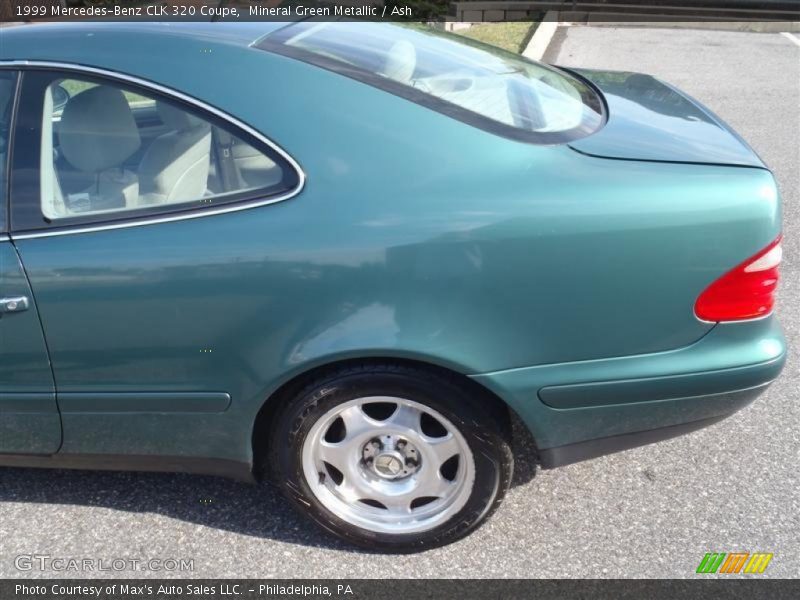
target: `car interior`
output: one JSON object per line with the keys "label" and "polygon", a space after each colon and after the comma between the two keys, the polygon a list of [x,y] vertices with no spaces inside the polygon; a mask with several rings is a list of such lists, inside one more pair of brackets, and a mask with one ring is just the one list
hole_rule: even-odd
{"label": "car interior", "polygon": [[42,213],[49,219],[53,219],[192,202],[241,191],[269,188],[280,184],[283,176],[281,168],[268,156],[246,142],[173,102],[149,97],[111,85],[102,85],[76,80],[59,80],[51,84],[45,92],[42,129],[41,164]]}
{"label": "car interior", "polygon": [[499,54],[471,46],[460,39],[457,45],[448,38],[414,35],[413,31],[405,31],[402,38],[392,29],[370,33],[363,30],[347,29],[348,36],[342,36],[340,29],[347,28],[348,24],[322,22],[293,25],[282,30],[286,45],[383,77],[413,88],[429,96],[446,101],[498,122],[529,131],[544,132],[568,130],[580,126],[586,111],[580,92],[571,80],[556,71],[520,61],[511,55]]}

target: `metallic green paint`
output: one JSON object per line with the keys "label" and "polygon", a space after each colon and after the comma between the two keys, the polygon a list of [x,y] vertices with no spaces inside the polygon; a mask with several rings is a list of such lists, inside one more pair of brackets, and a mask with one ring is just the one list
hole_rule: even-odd
{"label": "metallic green paint", "polygon": [[47,352],[32,293],[13,245],[8,241],[0,241],[0,297],[27,297],[31,305],[26,311],[0,314],[0,454],[15,453],[50,454],[57,451],[61,443],[61,425],[56,403],[54,383]]}
{"label": "metallic green paint", "polygon": [[72,392],[60,392],[58,396],[59,408],[62,413],[119,412],[126,413],[135,412],[148,413],[218,413],[226,411],[231,404],[230,394],[217,392],[178,392],[164,393],[154,392],[124,393],[100,392],[86,393]]}
{"label": "metallic green paint", "polygon": [[[701,373],[726,390],[725,370],[767,363],[777,376],[786,348],[775,319],[719,325],[699,321],[692,312],[695,299],[710,282],[775,239],[780,232],[780,203],[771,172],[761,168],[619,160],[588,156],[565,146],[538,146],[497,137],[380,90],[303,63],[247,47],[257,28],[220,25],[91,24],[26,27],[4,31],[0,60],[46,60],[94,66],[154,81],[220,108],[272,138],[301,164],[309,180],[299,197],[269,206],[189,220],[51,237],[14,237],[37,301],[60,396],[64,398],[62,454],[165,456],[252,462],[252,425],[266,398],[287,381],[318,366],[353,357],[407,358],[449,368],[485,385],[522,416],[542,449],[717,416],[741,407],[724,394],[701,397],[687,384],[678,397],[610,405],[607,396],[577,408],[551,408],[538,399],[540,388]],[[215,393],[230,394],[230,406],[223,412],[174,412],[173,393],[188,407]],[[119,396],[147,398],[139,410],[115,410]],[[140,44],[147,37],[148,55],[129,51]],[[53,390],[43,370],[42,388]]]}
{"label": "metallic green paint", "polygon": [[782,357],[770,361],[725,369],[704,371],[696,373],[614,381],[604,381],[543,387],[538,392],[539,398],[547,405],[553,408],[577,408],[650,401],[724,393],[728,393],[732,390],[746,389],[772,382],[780,372],[784,361]]}
{"label": "metallic green paint", "polygon": [[590,80],[602,90],[609,107],[609,121],[598,134],[570,143],[571,147],[591,155],[624,159],[735,165],[764,168],[764,164],[746,142],[706,107],[669,85],[650,76],[639,73],[615,72],[580,69],[576,71]]}
{"label": "metallic green paint", "polygon": [[[557,447],[620,434],[650,430],[728,414],[752,401],[753,396],[743,396],[741,405],[726,394],[761,386],[778,376],[786,360],[786,344],[776,318],[770,317],[761,320],[717,325],[710,333],[694,344],[666,352],[514,369],[476,376],[475,380],[491,389],[510,404],[529,427],[540,448]],[[664,387],[673,391],[665,396],[663,389],[653,389],[651,395],[644,395],[635,403],[624,397],[615,400],[604,391],[595,396],[587,395],[580,407],[556,408],[539,401],[541,390],[567,383],[605,382],[611,386],[623,387],[633,381],[641,384],[655,377],[668,380]]]}

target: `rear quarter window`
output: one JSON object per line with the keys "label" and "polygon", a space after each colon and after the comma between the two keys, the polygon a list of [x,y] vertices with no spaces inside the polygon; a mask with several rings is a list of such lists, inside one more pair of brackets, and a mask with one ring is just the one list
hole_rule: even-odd
{"label": "rear quarter window", "polygon": [[227,117],[187,97],[177,98],[168,91],[151,89],[143,82],[117,80],[110,74],[82,71],[80,67],[63,71],[33,67],[24,74],[14,156],[14,229],[21,231],[66,228],[150,219],[173,218],[232,210],[279,201],[295,194],[303,184],[300,171],[285,154],[254,131],[241,128]]}

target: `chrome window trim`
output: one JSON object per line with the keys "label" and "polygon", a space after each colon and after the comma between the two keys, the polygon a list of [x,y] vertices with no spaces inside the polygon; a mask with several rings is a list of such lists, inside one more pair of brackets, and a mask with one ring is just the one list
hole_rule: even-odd
{"label": "chrome window trim", "polygon": [[54,230],[15,234],[12,230],[8,238],[17,240],[75,234],[110,230],[192,219],[239,211],[269,205],[288,200],[296,196],[303,190],[306,180],[306,175],[296,160],[274,142],[252,127],[223,111],[191,96],[148,80],[106,69],[71,63],[31,60],[0,60],[0,68],[15,68],[20,70],[42,68],[87,74],[133,84],[181,101],[201,110],[212,114],[236,128],[246,132],[272,149],[294,169],[299,181],[293,190],[262,200],[243,201],[218,208],[192,208],[195,212],[158,217],[143,217],[124,222],[96,225],[83,225]]}
{"label": "chrome window trim", "polygon": [[0,242],[3,242],[10,241],[10,239],[7,235],[3,234],[0,234]]}

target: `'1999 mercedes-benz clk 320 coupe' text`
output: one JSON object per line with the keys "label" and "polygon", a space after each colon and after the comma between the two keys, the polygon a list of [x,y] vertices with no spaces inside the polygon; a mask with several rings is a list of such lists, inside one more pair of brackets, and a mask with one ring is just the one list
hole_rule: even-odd
{"label": "'1999 mercedes-benz clk 320 coupe' text", "polygon": [[746,143],[708,110],[673,87],[644,74],[554,68],[417,24],[302,22],[295,23],[165,24],[47,24],[3,30],[0,66],[0,465],[196,471],[245,478],[271,477],[294,505],[328,531],[354,543],[389,551],[413,551],[448,543],[472,531],[500,504],[511,478],[510,423],[518,416],[531,432],[542,468],[555,467],[692,431],[722,419],[751,402],[779,374],[785,359],[785,342],[772,311],[781,255],[781,205],[772,174]]}

